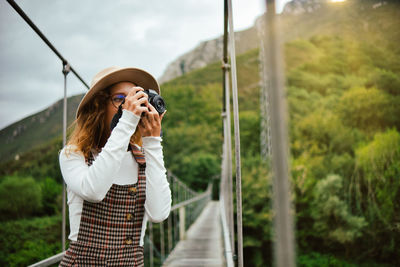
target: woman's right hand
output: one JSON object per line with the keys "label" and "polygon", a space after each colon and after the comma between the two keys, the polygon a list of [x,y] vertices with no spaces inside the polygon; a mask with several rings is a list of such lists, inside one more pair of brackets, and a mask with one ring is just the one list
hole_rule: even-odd
{"label": "woman's right hand", "polygon": [[[148,96],[145,92],[144,94],[144,89],[140,87],[133,87],[132,89],[125,98],[125,102],[122,106],[123,109],[126,109],[134,113],[135,115],[140,116],[142,115],[142,112],[148,112],[148,107],[147,109],[148,101]],[[144,106],[141,105],[144,104]]]}

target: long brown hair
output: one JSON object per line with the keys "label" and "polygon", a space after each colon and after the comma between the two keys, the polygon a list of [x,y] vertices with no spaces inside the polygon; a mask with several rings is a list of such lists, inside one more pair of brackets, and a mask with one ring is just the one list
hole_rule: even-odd
{"label": "long brown hair", "polygon": [[[104,123],[106,112],[107,101],[109,100],[110,92],[110,87],[100,91],[94,96],[92,100],[85,105],[75,121],[70,127],[74,127],[69,139],[66,145],[72,145],[74,146],[73,150],[77,152],[81,152],[86,160],[90,157],[92,149],[100,153],[103,144],[100,144],[105,137],[106,133]],[[131,137],[130,144],[135,144],[142,145],[142,138],[137,127],[135,132]]]}

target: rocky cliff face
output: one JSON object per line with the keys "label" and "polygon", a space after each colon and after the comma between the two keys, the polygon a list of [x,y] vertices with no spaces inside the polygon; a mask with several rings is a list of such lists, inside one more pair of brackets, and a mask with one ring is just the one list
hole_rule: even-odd
{"label": "rocky cliff face", "polygon": [[329,0],[293,0],[295,1],[288,2],[285,6],[282,13],[284,14],[299,15],[297,14],[311,13],[319,9],[324,3],[328,1]]}
{"label": "rocky cliff face", "polygon": [[[202,42],[192,50],[184,54],[168,65],[163,75],[159,78],[159,82],[163,83],[180,76],[195,69],[203,67],[213,62],[222,60],[223,44],[223,37],[222,37]],[[243,53],[251,49],[258,47],[259,43],[255,26],[242,31],[235,32],[235,45],[236,53],[239,54]]]}

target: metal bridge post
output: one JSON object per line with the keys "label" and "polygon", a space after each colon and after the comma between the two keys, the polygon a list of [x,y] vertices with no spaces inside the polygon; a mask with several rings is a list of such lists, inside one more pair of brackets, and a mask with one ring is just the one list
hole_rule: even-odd
{"label": "metal bridge post", "polygon": [[160,224],[160,244],[161,254],[162,262],[165,258],[165,246],[164,229],[164,224],[162,221]]}
{"label": "metal bridge post", "polygon": [[[178,224],[179,216],[177,212],[174,212],[174,223],[176,226],[174,228],[174,244],[177,239],[178,241],[179,233],[179,226]],[[175,194],[174,194],[176,198],[177,202],[178,203],[179,203],[178,186],[178,184],[175,178],[176,177],[173,177],[174,183],[174,188]],[[178,230],[177,228],[178,226]],[[174,245],[175,247],[175,244]]]}
{"label": "metal bridge post", "polygon": [[170,216],[168,218],[168,255],[172,250],[172,224],[171,220],[172,222],[171,213]]}
{"label": "metal bridge post", "polygon": [[150,248],[150,266],[153,267],[154,265],[154,250],[153,245],[154,247],[153,236],[153,225],[151,221],[149,221],[149,227],[150,241],[151,241],[149,246]]}
{"label": "metal bridge post", "polygon": [[183,240],[185,237],[185,206],[179,208],[179,225],[180,231],[179,229],[180,235],[180,240]]}

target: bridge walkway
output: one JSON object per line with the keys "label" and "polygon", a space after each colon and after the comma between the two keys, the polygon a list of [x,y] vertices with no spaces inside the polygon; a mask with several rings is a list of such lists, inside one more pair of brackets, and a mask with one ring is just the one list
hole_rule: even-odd
{"label": "bridge walkway", "polygon": [[208,203],[192,226],[188,229],[184,240],[179,241],[174,250],[170,253],[163,266],[167,267],[200,266],[204,266],[217,267],[226,266],[223,253],[223,244],[220,221],[220,210],[218,201],[209,201]]}

